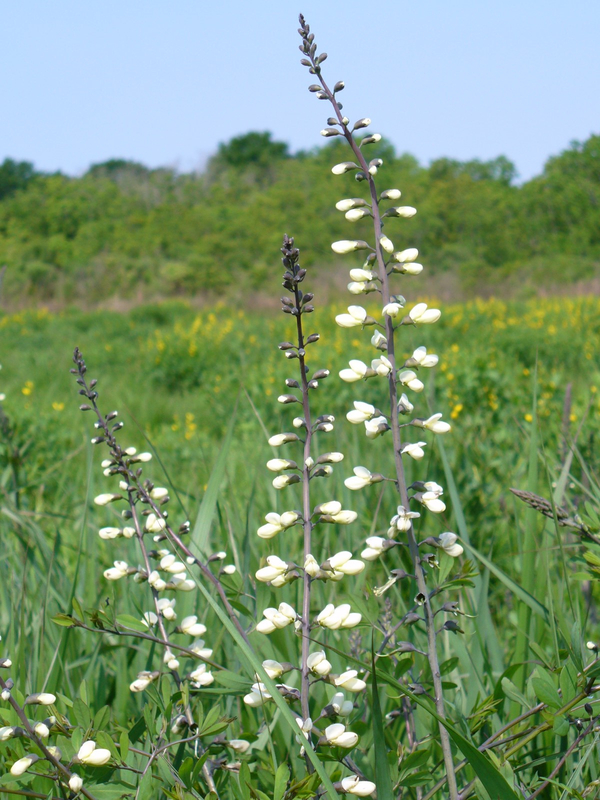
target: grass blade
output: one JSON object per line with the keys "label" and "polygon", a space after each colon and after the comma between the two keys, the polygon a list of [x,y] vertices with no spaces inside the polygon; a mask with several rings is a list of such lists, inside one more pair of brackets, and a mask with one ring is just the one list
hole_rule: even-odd
{"label": "grass blade", "polygon": [[374,643],[372,638],[371,646],[372,668],[372,719],[375,767],[375,778],[378,800],[393,800],[392,784],[386,748],[383,721],[379,697]]}

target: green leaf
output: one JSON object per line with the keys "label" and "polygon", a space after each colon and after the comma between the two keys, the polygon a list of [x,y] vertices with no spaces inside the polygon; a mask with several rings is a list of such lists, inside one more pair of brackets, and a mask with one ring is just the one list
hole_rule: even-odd
{"label": "green leaf", "polygon": [[273,800],[283,800],[286,790],[290,775],[289,767],[285,763],[279,764],[275,777],[273,796]]}
{"label": "green leaf", "polygon": [[501,681],[501,685],[505,695],[514,702],[521,706],[523,710],[529,709],[530,705],[525,697],[510,679],[504,676]]}
{"label": "green leaf", "polygon": [[550,673],[538,667],[536,671],[536,676],[531,679],[531,684],[536,695],[540,701],[552,707],[559,708],[563,706],[562,702]]}
{"label": "green leaf", "polygon": [[77,627],[79,622],[71,616],[63,613],[59,613],[50,618],[54,623],[60,626],[67,627]]}
{"label": "green leaf", "polygon": [[116,616],[116,621],[118,625],[138,632],[147,633],[148,631],[148,626],[143,623],[140,619],[128,614],[121,614]]}
{"label": "green leaf", "polygon": [[377,670],[373,637],[372,636],[371,649],[372,679],[372,712],[373,744],[375,763],[375,778],[378,800],[394,800],[392,789],[392,784],[385,741],[385,736],[377,680]]}
{"label": "green leaf", "polygon": [[127,731],[122,731],[120,735],[119,746],[121,759],[124,763],[126,761],[129,751],[130,742],[129,737]]}
{"label": "green leaf", "polygon": [[570,659],[561,671],[559,682],[562,695],[562,704],[565,705],[571,702],[575,697],[577,693],[577,673]]}
{"label": "green leaf", "polygon": [[569,730],[569,724],[567,719],[563,715],[559,715],[554,718],[553,727],[553,732],[560,736],[564,736],[568,734]]}
{"label": "green leaf", "polygon": [[89,709],[85,703],[80,698],[76,698],[73,703],[73,714],[78,725],[79,725],[84,729],[88,729],[91,725],[91,714]]}

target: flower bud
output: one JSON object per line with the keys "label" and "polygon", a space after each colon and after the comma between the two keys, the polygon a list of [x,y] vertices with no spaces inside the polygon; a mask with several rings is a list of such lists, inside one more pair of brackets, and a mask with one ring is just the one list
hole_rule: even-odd
{"label": "flower bud", "polygon": [[335,165],[331,170],[334,175],[341,175],[347,172],[352,170],[359,169],[359,166],[353,162],[347,161]]}

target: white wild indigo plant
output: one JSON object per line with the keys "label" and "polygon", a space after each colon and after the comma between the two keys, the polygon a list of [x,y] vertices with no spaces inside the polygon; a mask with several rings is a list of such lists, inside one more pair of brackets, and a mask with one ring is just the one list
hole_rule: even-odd
{"label": "white wild indigo plant", "polygon": [[[335,419],[318,402],[318,385],[338,380],[316,358],[319,335],[307,327],[315,310],[293,238],[283,237],[283,311],[289,319],[289,340],[278,344],[293,371],[279,400],[290,423],[268,438],[274,454],[267,464],[280,505],[258,529],[259,561],[250,575],[240,575],[224,549],[206,553],[183,509],[170,512],[171,492],[146,475],[152,455],[123,444],[119,414],[100,410],[96,380],[88,380],[84,356],[76,348],[73,371],[84,402],[79,408],[94,420],[93,444],[106,451],[101,466],[107,489],[94,498],[98,534],[111,559],[100,567],[109,597],[99,608],[84,609],[77,599],[53,620],[77,636],[94,635],[107,648],[127,647],[127,672],[116,676],[119,691],[128,686],[128,716],[117,715],[109,705],[95,709],[86,680],[71,696],[63,684],[37,685],[26,673],[25,647],[14,664],[8,655],[0,660],[0,760],[0,792],[21,797],[111,799],[289,800],[350,795],[388,800],[465,800],[469,796],[507,800],[597,796],[600,779],[595,763],[600,735],[596,700],[600,667],[597,643],[583,650],[579,621],[569,630],[565,613],[548,609],[487,561],[487,565],[520,603],[517,642],[551,630],[552,654],[531,644],[531,663],[505,663],[482,646],[484,620],[469,622],[487,602],[485,591],[455,532],[446,529],[444,491],[436,475],[420,470],[434,438],[451,430],[440,414],[426,409],[423,378],[439,359],[411,335],[438,321],[441,311],[398,294],[424,270],[400,223],[417,213],[414,207],[400,204],[400,189],[376,187],[383,160],[365,155],[382,140],[365,117],[351,124],[338,99],[344,83],[327,86],[312,32],[300,16],[302,62],[317,82],[308,88],[332,107],[323,136],[342,138],[350,149],[350,160],[333,165],[334,176],[354,176],[361,196],[340,199],[336,208],[368,235],[333,242],[337,254],[362,253],[363,262],[351,265],[349,291],[357,299],[336,320],[340,327],[368,332],[373,359],[352,359],[339,374],[339,396],[356,391],[346,419],[365,432],[369,456],[348,467],[336,444]],[[598,514],[587,524],[534,494],[521,492],[522,499],[559,524],[575,529],[592,543],[584,556],[592,572],[600,572]],[[358,493],[371,495],[367,517],[344,505]],[[0,406],[0,430],[5,441],[16,435]],[[397,510],[382,528],[377,521],[381,508]],[[245,531],[232,534],[240,545]]]}

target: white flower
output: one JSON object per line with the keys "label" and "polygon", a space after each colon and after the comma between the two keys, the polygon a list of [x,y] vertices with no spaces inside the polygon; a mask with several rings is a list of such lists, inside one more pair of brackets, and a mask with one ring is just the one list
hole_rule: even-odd
{"label": "white flower", "polygon": [[348,412],[346,416],[349,422],[353,424],[360,424],[372,418],[376,411],[375,407],[371,404],[359,401],[354,401],[354,410]]}
{"label": "white flower", "polygon": [[280,490],[292,484],[300,482],[300,477],[294,473],[295,474],[280,475],[273,479],[272,484],[275,488]]}
{"label": "white flower", "polygon": [[428,367],[432,367],[436,366],[439,360],[438,356],[434,354],[427,354],[427,349],[423,346],[419,346],[412,354],[411,361],[415,362],[415,366]]}
{"label": "white flower", "polygon": [[348,749],[355,747],[359,738],[357,734],[353,732],[347,731],[342,723],[334,723],[326,728],[324,732],[324,736],[328,743],[333,746],[337,746]]}
{"label": "white flower", "polygon": [[112,527],[104,527],[99,530],[99,535],[101,539],[108,540],[118,538],[122,533],[120,528]]}
{"label": "white flower", "polygon": [[372,281],[376,276],[376,275],[373,271],[362,268],[355,268],[351,270],[349,274],[352,281],[355,282],[363,283]]}
{"label": "white flower", "polygon": [[346,670],[346,671],[334,679],[334,685],[339,688],[341,688],[354,693],[362,692],[366,687],[366,683],[357,677],[358,673],[356,670]]}
{"label": "white flower", "polygon": [[328,515],[331,517],[332,521],[338,524],[350,524],[357,519],[357,512],[350,510],[342,510],[339,512],[334,514]]}
{"label": "white flower", "polygon": [[89,740],[82,744],[77,755],[77,759],[82,763],[93,766],[101,766],[105,764],[110,760],[111,756],[110,750],[96,747],[96,742]]}
{"label": "white flower", "polygon": [[436,491],[427,491],[415,494],[414,498],[420,502],[429,510],[433,513],[443,513],[446,508],[445,504],[439,497],[441,493]]}
{"label": "white flower", "polygon": [[156,487],[150,491],[150,497],[154,500],[159,501],[163,499],[168,496],[168,489],[163,487]]}
{"label": "white flower", "polygon": [[317,561],[312,554],[307,554],[304,565],[304,569],[310,576],[314,578],[319,573],[320,569],[319,565]]}
{"label": "white flower", "polygon": [[159,613],[164,618],[168,620],[172,620],[176,619],[176,613],[174,609],[176,604],[176,600],[174,599],[163,598],[157,601],[157,609]]}
{"label": "white flower", "polygon": [[28,696],[25,701],[25,704],[50,705],[54,704],[56,701],[56,697],[53,693],[42,692],[40,693],[36,693]]}
{"label": "white flower", "polygon": [[331,247],[334,252],[338,254],[346,254],[358,250],[369,249],[369,246],[367,242],[362,240],[340,240],[332,243]]}
{"label": "white flower", "polygon": [[268,659],[262,662],[262,666],[265,671],[270,678],[274,680],[282,676],[284,672],[284,669],[281,663],[275,660]]}
{"label": "white flower", "polygon": [[387,340],[385,336],[381,332],[376,330],[371,339],[371,343],[375,348],[384,350],[387,349]]}
{"label": "white flower", "polygon": [[48,738],[50,734],[50,730],[48,726],[43,722],[37,722],[33,727],[34,731],[41,739]]}
{"label": "white flower", "polygon": [[122,529],[122,533],[125,538],[129,539],[136,535],[137,532],[135,528],[126,526]]}
{"label": "white flower", "polygon": [[361,380],[366,377],[369,370],[368,366],[363,362],[359,360],[351,360],[349,363],[349,368],[341,370],[339,373],[339,377],[344,381],[350,383]]}
{"label": "white flower", "polygon": [[391,363],[387,357],[382,355],[378,358],[372,360],[371,364],[371,368],[381,377],[386,377],[389,375],[393,368]]}
{"label": "white flower", "polygon": [[388,189],[390,190],[385,190],[380,194],[380,199],[398,200],[401,196],[401,191],[397,189]]}
{"label": "white flower", "polygon": [[325,651],[318,651],[308,656],[307,663],[308,669],[315,674],[321,677],[326,677],[331,671],[332,667],[331,663],[327,660]]}
{"label": "white flower", "polygon": [[444,434],[451,430],[451,424],[441,421],[442,413],[436,413],[426,419],[415,419],[411,421],[412,425],[430,430],[432,432],[438,434]]}
{"label": "white flower", "polygon": [[109,493],[104,493],[99,495],[94,498],[94,503],[101,506],[108,505],[108,504],[117,500],[122,499],[121,495]]}
{"label": "white flower", "polygon": [[352,294],[356,295],[369,293],[377,290],[377,286],[375,281],[370,281],[366,282],[352,282],[347,285],[348,291]]}
{"label": "white flower", "polygon": [[362,618],[361,614],[356,612],[351,612],[351,608],[349,604],[343,604],[336,607],[332,604],[328,604],[320,613],[315,620],[320,626],[335,630],[342,628],[350,628],[354,627],[360,623]]}
{"label": "white flower", "polygon": [[259,581],[267,583],[272,581],[288,572],[289,567],[287,563],[275,555],[267,556],[267,566],[260,568],[255,574],[255,576]]}
{"label": "white flower", "polygon": [[14,736],[15,728],[14,726],[4,726],[0,728],[0,741],[6,741],[10,739]]}
{"label": "white flower", "polygon": [[76,793],[80,792],[83,786],[83,781],[81,777],[75,773],[72,773],[69,779],[68,785],[71,790]]}
{"label": "white flower", "polygon": [[398,378],[401,383],[416,392],[423,391],[424,385],[417,377],[415,372],[407,369],[408,370],[403,370],[399,373]]}
{"label": "white flower", "polygon": [[403,415],[411,413],[414,409],[413,404],[409,400],[406,394],[404,392],[398,402],[398,413]]}
{"label": "white flower", "polygon": [[434,323],[441,317],[441,311],[437,309],[428,309],[428,308],[426,303],[417,303],[411,310],[408,315],[414,324],[427,324]]}
{"label": "white flower", "polygon": [[265,517],[267,524],[262,526],[258,529],[257,534],[260,538],[267,539],[272,538],[280,532],[294,524],[299,518],[298,512],[290,511],[280,515],[272,511]]}
{"label": "white flower", "polygon": [[263,611],[263,615],[265,619],[258,623],[256,627],[257,631],[264,634],[272,633],[274,630],[283,628],[296,620],[297,615],[294,609],[288,604],[284,602],[280,604],[277,609],[270,607]]}
{"label": "white flower", "polygon": [[345,212],[351,209],[362,207],[366,205],[366,201],[361,198],[350,198],[338,201],[335,206],[338,211]]}
{"label": "white flower", "polygon": [[342,508],[341,502],[333,500],[321,504],[315,509],[315,513],[325,514],[326,515],[333,515],[339,513]]}
{"label": "white flower", "polygon": [[408,511],[400,504],[397,508],[397,514],[390,520],[390,528],[395,531],[401,532],[405,532],[409,530],[412,524],[412,520],[420,517],[420,513]]}
{"label": "white flower", "polygon": [[363,797],[371,795],[376,791],[376,784],[370,781],[362,780],[356,775],[352,775],[342,779],[341,784],[342,791],[356,796]]}
{"label": "white flower", "polygon": [[346,161],[348,162],[342,162],[333,166],[331,171],[335,175],[340,175],[352,170],[360,168],[353,162]]}
{"label": "white flower", "polygon": [[379,416],[364,422],[367,437],[371,439],[376,438],[383,433],[390,429],[385,416]]}
{"label": "white flower", "polygon": [[267,690],[263,683],[259,682],[252,685],[250,693],[244,696],[243,701],[248,705],[253,708],[259,707],[263,705],[268,701],[272,699],[272,695]]}
{"label": "white flower", "polygon": [[396,273],[405,274],[416,275],[420,274],[423,270],[423,265],[419,263],[415,262],[408,262],[404,263],[393,265],[393,271]]}
{"label": "white flower", "polygon": [[234,575],[237,570],[236,566],[233,564],[228,564],[230,565],[226,565],[222,568],[222,572],[228,575]]}
{"label": "white flower", "polygon": [[379,241],[380,245],[385,252],[390,254],[393,252],[394,248],[393,244],[389,238],[385,235],[381,235]]}
{"label": "white flower", "polygon": [[346,717],[350,715],[354,707],[353,702],[345,699],[343,692],[336,692],[329,703],[329,704],[338,716]]}
{"label": "white flower", "polygon": [[208,659],[212,656],[213,650],[210,648],[206,648],[204,640],[198,639],[188,648],[202,659]]}
{"label": "white flower", "polygon": [[352,559],[352,553],[349,551],[341,551],[328,559],[329,564],[334,573],[340,573],[343,575],[356,575],[363,571],[365,566],[363,562],[356,559]]}
{"label": "white flower", "polygon": [[345,218],[349,221],[357,221],[363,218],[371,215],[371,210],[368,208],[349,209],[345,214]]}
{"label": "white flower", "polygon": [[137,679],[130,684],[130,690],[134,693],[138,693],[143,691],[152,683],[156,676],[152,673],[147,671],[143,671],[138,674]]}
{"label": "white flower", "polygon": [[157,615],[153,611],[149,611],[144,613],[142,621],[147,627],[153,627],[157,623],[158,619]]}
{"label": "white flower", "polygon": [[464,548],[459,544],[457,542],[458,537],[455,533],[449,532],[444,532],[439,535],[438,539],[439,547],[445,551],[450,556],[454,558],[458,557],[464,552]]}
{"label": "white flower", "polygon": [[345,479],[344,483],[347,488],[354,491],[361,489],[376,482],[382,481],[382,476],[376,474],[375,476],[365,467],[360,466],[353,468],[354,476]]}
{"label": "white flower", "polygon": [[111,581],[115,581],[127,576],[129,568],[127,562],[123,561],[115,561],[113,567],[105,570],[103,574],[106,579]]}
{"label": "white flower", "polygon": [[390,208],[387,213],[391,216],[394,216],[406,218],[410,218],[416,215],[417,211],[414,207],[405,206]]}
{"label": "white flower", "polygon": [[186,566],[181,562],[177,561],[176,556],[172,554],[169,554],[162,557],[159,566],[160,569],[169,573],[174,574],[185,572]]}
{"label": "white flower", "polygon": [[190,673],[190,678],[194,687],[199,688],[210,685],[214,682],[214,677],[205,664],[202,664]]}
{"label": "white flower", "polygon": [[298,441],[298,436],[294,433],[282,433],[271,436],[268,441],[269,445],[276,447],[280,446],[286,443],[294,441]]}
{"label": "white flower", "polygon": [[401,304],[396,302],[390,302],[383,307],[382,313],[392,318],[397,317],[399,313],[402,308]]}
{"label": "white flower", "polygon": [[36,762],[39,758],[38,755],[27,755],[23,757],[14,763],[10,769],[10,773],[15,776],[19,776],[25,773],[30,766]]}
{"label": "white flower", "polygon": [[424,458],[424,452],[423,447],[426,446],[426,442],[417,442],[415,443],[408,443],[403,446],[400,452],[403,454],[406,453],[414,459],[418,460]]}
{"label": "white flower", "polygon": [[361,558],[367,561],[374,561],[389,548],[386,546],[387,540],[382,537],[376,536],[367,538],[366,542],[367,546],[361,553]]}
{"label": "white flower", "polygon": [[172,589],[170,590],[189,592],[196,589],[196,582],[192,579],[187,579],[186,574],[179,574],[173,575],[168,584],[165,584],[165,588]]}
{"label": "white flower", "polygon": [[323,454],[319,457],[319,463],[337,463],[341,462],[344,458],[343,454],[339,452],[331,452]]}
{"label": "white flower", "polygon": [[145,531],[152,533],[158,533],[162,531],[166,528],[166,520],[152,513],[148,515],[145,521],[145,525],[144,527]]}
{"label": "white flower", "polygon": [[287,459],[275,458],[268,461],[266,465],[269,470],[275,472],[279,472],[288,469],[296,467],[296,463]]}
{"label": "white flower", "polygon": [[401,251],[396,251],[393,255],[393,259],[397,262],[403,263],[408,262],[413,262],[418,258],[419,252],[417,248],[408,248]]}
{"label": "white flower", "polygon": [[179,625],[179,628],[182,633],[195,637],[199,637],[206,633],[207,627],[203,624],[198,622],[198,619],[196,615],[191,615],[182,619]]}
{"label": "white flower", "polygon": [[362,326],[367,316],[366,310],[360,306],[349,306],[347,314],[336,315],[335,320],[340,327],[349,328]]}
{"label": "white flower", "polygon": [[236,752],[242,754],[248,750],[250,746],[250,742],[246,740],[240,739],[230,739],[227,744]]}

